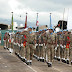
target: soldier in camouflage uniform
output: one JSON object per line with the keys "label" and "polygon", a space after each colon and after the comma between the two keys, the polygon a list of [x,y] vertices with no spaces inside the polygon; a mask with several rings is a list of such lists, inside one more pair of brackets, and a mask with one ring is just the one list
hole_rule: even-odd
{"label": "soldier in camouflage uniform", "polygon": [[69,47],[70,55],[70,61],[72,66],[72,32],[71,30],[70,37],[70,49]]}
{"label": "soldier in camouflage uniform", "polygon": [[36,35],[36,58],[39,62],[39,32],[37,32]]}
{"label": "soldier in camouflage uniform", "polygon": [[7,33],[6,36],[6,47],[8,50],[8,45],[9,33]]}
{"label": "soldier in camouflage uniform", "polygon": [[59,31],[57,35],[57,60],[60,61],[61,55],[60,57],[62,50],[62,46],[63,48],[62,43],[62,37],[63,39],[62,35],[62,31]]}
{"label": "soldier in camouflage uniform", "polygon": [[59,61],[60,59],[63,60],[63,34],[61,30],[59,33],[59,48],[60,52],[59,53],[60,56]]}
{"label": "soldier in camouflage uniform", "polygon": [[54,56],[54,48],[56,43],[55,42],[55,35],[57,34],[53,33],[53,28],[51,28],[50,27],[49,32],[47,35],[47,54],[48,58],[47,56],[48,60],[47,63],[49,68],[50,66],[51,68],[53,60]]}
{"label": "soldier in camouflage uniform", "polygon": [[[47,55],[46,48],[47,40],[46,33],[43,37],[43,53],[44,61],[46,61],[46,53]],[[46,28],[45,30],[44,28],[43,33],[46,32]]]}
{"label": "soldier in camouflage uniform", "polygon": [[25,35],[26,35],[26,39],[24,40],[28,41],[26,43],[26,57],[27,61],[26,59],[26,64],[29,65],[32,63],[33,51],[34,45],[33,47],[34,43],[34,35],[32,35],[32,28],[31,27],[27,29],[29,30],[25,32],[25,31],[20,34]]}
{"label": "soldier in camouflage uniform", "polygon": [[[66,33],[69,31],[65,30],[63,32],[63,44],[62,55],[62,59],[63,57],[62,62],[67,63],[69,64],[69,60],[66,59],[67,51],[66,45],[67,43],[67,38],[68,34]],[[68,57],[68,59],[69,59],[69,58]]]}
{"label": "soldier in camouflage uniform", "polygon": [[43,41],[43,37],[41,36],[42,32],[42,30],[40,30],[39,33],[40,37],[39,35],[39,60],[43,62],[44,62],[44,52]]}
{"label": "soldier in camouflage uniform", "polygon": [[3,39],[4,43],[4,49],[6,49],[6,40],[7,36],[6,38],[7,34],[6,36],[7,32],[6,32]]}
{"label": "soldier in camouflage uniform", "polygon": [[69,48],[70,40],[68,30],[66,30],[65,35],[65,41],[66,43],[65,54],[64,53],[66,63],[69,64]]}

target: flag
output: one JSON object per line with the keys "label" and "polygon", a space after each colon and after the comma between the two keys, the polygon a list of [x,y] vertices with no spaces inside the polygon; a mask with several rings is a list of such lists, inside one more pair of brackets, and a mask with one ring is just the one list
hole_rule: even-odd
{"label": "flag", "polygon": [[27,28],[27,16],[26,14],[25,26],[24,28]]}
{"label": "flag", "polygon": [[12,32],[13,30],[13,13],[12,15]]}
{"label": "flag", "polygon": [[50,15],[50,27],[52,27],[51,18],[51,12]]}
{"label": "flag", "polygon": [[38,13],[37,15],[36,25],[38,28],[39,24],[38,19]]}
{"label": "flag", "polygon": [[37,13],[36,25],[37,26],[36,31],[40,30],[39,29],[39,23],[38,19],[38,15]]}

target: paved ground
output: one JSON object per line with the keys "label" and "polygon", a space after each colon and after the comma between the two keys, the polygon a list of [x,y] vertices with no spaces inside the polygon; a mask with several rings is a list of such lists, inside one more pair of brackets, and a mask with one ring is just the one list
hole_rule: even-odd
{"label": "paved ground", "polygon": [[4,49],[0,46],[0,72],[72,72],[72,66],[70,65],[65,64],[61,62],[56,61],[54,60],[53,66],[51,68],[47,67],[47,64],[45,63],[39,62],[35,59],[33,59],[33,62],[31,66],[26,65],[25,63],[21,61],[18,57],[13,54],[10,54],[9,51]]}

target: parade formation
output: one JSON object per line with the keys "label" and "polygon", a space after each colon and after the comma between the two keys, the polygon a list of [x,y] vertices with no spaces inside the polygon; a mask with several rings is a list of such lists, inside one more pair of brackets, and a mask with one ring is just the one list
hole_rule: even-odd
{"label": "parade formation", "polygon": [[37,58],[37,61],[44,62],[46,62],[48,67],[52,67],[53,61],[54,59],[58,61],[62,61],[63,63],[70,64],[72,65],[72,31],[70,30],[65,30],[67,29],[63,30],[60,30],[56,32],[57,31],[53,31],[55,30],[51,27],[50,28],[37,31],[33,31],[32,28],[33,27],[27,27],[29,28],[25,28],[23,31],[19,31],[15,33],[13,32],[9,33],[11,32],[6,32],[4,36],[4,49],[8,49],[10,52],[11,53],[13,52],[14,53],[24,62],[28,65],[32,65],[33,56],[36,60]]}

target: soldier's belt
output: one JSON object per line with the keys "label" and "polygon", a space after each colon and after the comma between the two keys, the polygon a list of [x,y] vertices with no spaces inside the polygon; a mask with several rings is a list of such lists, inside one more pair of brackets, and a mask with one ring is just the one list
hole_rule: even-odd
{"label": "soldier's belt", "polygon": [[43,44],[39,44],[39,46],[43,46]]}
{"label": "soldier's belt", "polygon": [[29,42],[29,44],[35,44],[33,42]]}
{"label": "soldier's belt", "polygon": [[38,44],[35,44],[35,46],[38,46]]}
{"label": "soldier's belt", "polygon": [[55,45],[57,43],[47,43],[50,44]]}
{"label": "soldier's belt", "polygon": [[20,45],[23,47],[23,44]]}
{"label": "soldier's belt", "polygon": [[14,45],[16,45],[18,44],[14,42]]}
{"label": "soldier's belt", "polygon": [[54,44],[49,42],[48,42],[48,44]]}
{"label": "soldier's belt", "polygon": [[20,46],[20,44],[18,43],[19,48]]}

